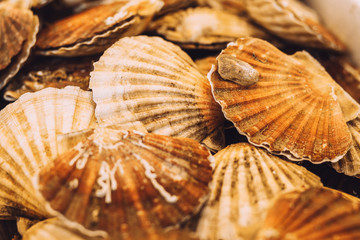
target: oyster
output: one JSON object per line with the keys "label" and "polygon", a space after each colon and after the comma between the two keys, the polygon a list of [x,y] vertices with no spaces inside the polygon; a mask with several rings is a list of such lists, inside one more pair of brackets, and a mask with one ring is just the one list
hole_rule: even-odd
{"label": "oyster", "polygon": [[324,188],[312,188],[303,192],[295,191],[286,193],[278,198],[268,212],[263,226],[255,240],[263,240],[267,239],[276,240],[291,240],[330,239],[360,239],[360,200],[350,199],[339,192]]}
{"label": "oyster", "polygon": [[257,83],[249,87],[242,86],[234,82],[222,79],[218,72],[218,63],[208,75],[216,101],[221,105],[226,118],[234,123],[239,133],[248,137],[249,141],[255,145],[266,147],[269,151],[287,156],[290,160],[309,160],[314,163],[320,163],[326,161],[336,162],[342,158],[350,148],[352,142],[350,133],[346,123],[346,119],[350,120],[358,110],[356,101],[354,107],[355,111],[347,111],[349,104],[353,103],[352,99],[336,84],[320,65],[306,52],[298,52],[291,56],[284,54],[273,46],[265,41],[253,38],[244,38],[230,44],[219,56],[229,55],[247,63],[259,73],[259,79]]}
{"label": "oyster", "polygon": [[316,186],[322,186],[319,178],[304,168],[293,163],[288,162],[270,154],[264,150],[253,146],[247,143],[237,143],[229,146],[215,154],[215,159],[216,163],[210,197],[202,212],[197,229],[197,233],[200,239],[230,239],[251,239],[260,225],[265,216],[265,212],[270,205],[271,201],[282,193],[296,189],[303,189]]}
{"label": "oyster", "polygon": [[225,11],[201,7],[189,8],[185,10],[181,10],[167,15],[155,21],[150,28],[155,30],[160,35],[168,40],[176,43],[183,48],[217,49],[219,50],[225,48],[228,43],[235,40],[239,37],[251,37],[268,38],[267,34],[263,31],[249,22],[249,19],[229,13]]}
{"label": "oyster", "polygon": [[58,21],[48,26],[40,31],[36,44],[39,54],[47,55],[74,56],[88,55],[100,53],[110,46],[120,38],[126,36],[136,35],[142,32],[147,26],[153,16],[163,4],[161,1],[153,0],[139,0],[129,1],[122,1],[104,5],[100,5]]}
{"label": "oyster", "polygon": [[[105,231],[111,239],[154,239],[164,228],[177,225],[199,211],[201,206],[207,198],[209,190],[208,185],[212,177],[212,157],[204,146],[191,139],[183,138],[175,138],[153,134],[145,134],[135,131],[124,131],[115,126],[97,127],[90,134],[86,133],[86,140],[80,142],[73,148],[56,158],[53,163],[41,170],[38,180],[38,188],[46,200],[48,211],[55,215],[65,216],[70,221],[72,226],[76,226],[87,234],[100,235]],[[87,231],[84,227],[94,232]]]}
{"label": "oyster", "polygon": [[316,13],[300,1],[296,0],[245,0],[246,4],[246,9],[251,18],[274,34],[284,39],[294,43],[310,47],[330,49],[339,51],[343,51],[347,48],[339,39],[328,31],[321,23]]}
{"label": "oyster", "polygon": [[30,53],[30,50],[35,43],[37,34],[39,27],[39,22],[38,17],[34,15],[29,9],[21,9],[15,8],[12,4],[5,2],[0,2],[0,53],[0,89],[4,87],[15,74],[16,74],[27,59]]}
{"label": "oyster", "polygon": [[[213,98],[208,80],[201,74],[190,57],[177,46],[158,37],[136,36],[121,39],[111,47],[107,49],[99,61],[94,64],[94,71],[90,73],[90,85],[96,105],[96,117],[100,124],[134,123],[143,125],[150,132],[166,135],[187,137],[201,141],[210,135],[223,136],[214,132],[219,131],[224,119],[220,107]],[[216,139],[215,145],[224,145],[224,139]]]}
{"label": "oyster", "polygon": [[34,190],[31,180],[36,172],[56,156],[57,156],[56,135],[83,129],[94,126],[95,122],[94,115],[94,104],[91,99],[91,93],[81,90],[77,87],[67,87],[62,89],[47,88],[35,93],[27,93],[22,96],[15,102],[4,108],[0,113],[0,134],[1,138],[0,147],[0,207],[4,209],[2,214],[6,215],[6,211],[14,216],[26,216],[30,218],[40,218],[48,215],[43,208],[43,204],[41,200]]}

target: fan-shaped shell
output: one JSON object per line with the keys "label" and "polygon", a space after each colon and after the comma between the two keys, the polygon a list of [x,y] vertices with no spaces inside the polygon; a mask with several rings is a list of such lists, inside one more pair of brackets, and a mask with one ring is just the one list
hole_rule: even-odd
{"label": "fan-shaped shell", "polygon": [[216,63],[216,56],[210,56],[208,57],[207,57],[195,60],[195,63],[199,69],[201,73],[205,76],[207,76],[212,67],[212,65],[215,65]]}
{"label": "fan-shaped shell", "polygon": [[[339,103],[343,105],[340,93],[344,92],[331,78],[320,65],[307,52],[298,52],[291,56],[286,55],[267,42],[259,39],[247,38],[239,39],[221,52],[220,56],[227,56],[236,62],[245,62],[250,70],[258,72],[258,82],[249,87],[243,86],[234,82],[225,80],[219,75],[217,65],[212,70],[208,76],[211,83],[214,96],[217,102],[221,104],[225,117],[234,123],[239,133],[246,135],[251,143],[265,147],[272,152],[284,155],[293,160],[305,159],[317,163],[325,161],[337,161],[343,157],[351,146],[351,136],[342,113]],[[233,65],[231,72],[236,76],[237,66]],[[238,79],[242,80],[244,75],[238,75]]]}
{"label": "fan-shaped shell", "polygon": [[94,128],[91,135],[67,152],[55,159],[52,165],[45,168],[40,172],[38,183],[40,192],[48,202],[47,206],[50,211],[57,215],[61,213],[69,220],[78,223],[91,230],[102,230],[108,233],[112,239],[155,239],[159,229],[179,224],[193,214],[197,212],[206,199],[209,191],[208,185],[212,178],[211,156],[204,146],[191,139],[171,137],[153,134],[145,134],[134,131],[126,131],[120,130],[114,126]]}
{"label": "fan-shaped shell", "polygon": [[245,0],[197,0],[197,3],[201,6],[209,6],[214,9],[227,11],[228,12],[235,14],[243,14],[245,11],[246,10],[245,5]]}
{"label": "fan-shaped shell", "polygon": [[268,212],[263,226],[256,239],[261,240],[269,239],[274,240],[290,240],[330,239],[360,239],[360,201],[355,201],[343,196],[340,192],[332,191],[331,189],[319,188],[312,188],[302,192],[294,191],[283,195],[278,198]]}
{"label": "fan-shaped shell", "polygon": [[193,0],[163,0],[164,4],[164,5],[161,9],[157,15],[162,15],[167,13],[176,11],[180,9],[182,9],[188,7],[192,5],[197,1]]}
{"label": "fan-shaped shell", "polygon": [[39,8],[46,5],[47,4],[53,0],[1,0],[4,2],[10,3],[18,8],[23,8],[28,9],[35,8]]}
{"label": "fan-shaped shell", "polygon": [[247,13],[257,22],[265,28],[280,37],[294,43],[311,47],[333,49],[333,50],[344,51],[346,48],[344,44],[332,34],[321,24],[317,14],[303,3],[297,0],[245,0]]}
{"label": "fan-shaped shell", "polygon": [[319,178],[304,168],[295,164],[288,162],[270,154],[264,150],[253,146],[247,143],[239,143],[231,145],[215,154],[216,163],[210,197],[201,214],[197,231],[200,239],[250,239],[259,227],[272,200],[284,192],[296,189],[304,189],[309,187],[322,185]]}
{"label": "fan-shaped shell", "polygon": [[189,8],[185,10],[181,10],[167,15],[157,20],[153,23],[151,28],[155,29],[156,32],[168,40],[178,44],[183,48],[188,48],[221,49],[225,48],[227,43],[234,41],[239,37],[251,37],[267,38],[267,34],[249,22],[249,19],[225,11],[202,7],[195,8]]}
{"label": "fan-shaped shell", "polygon": [[358,118],[351,121],[347,123],[347,124],[352,135],[353,144],[349,151],[348,152],[344,157],[344,158],[335,163],[332,163],[333,168],[337,171],[344,174],[352,176],[360,177],[360,119],[358,116]]}
{"label": "fan-shaped shell", "polygon": [[126,36],[136,35],[140,33],[144,30],[155,13],[164,4],[156,0],[140,0],[130,1],[125,1],[115,2],[110,4],[100,5],[58,21],[52,24],[40,31],[36,44],[40,54],[49,55],[72,56],[89,55],[102,52],[120,38]]}
{"label": "fan-shaped shell", "polygon": [[0,89],[4,87],[7,83],[19,70],[22,65],[27,59],[30,53],[31,47],[35,44],[36,36],[39,26],[38,18],[30,10],[24,9],[18,9],[9,3],[0,3],[0,79]]}
{"label": "fan-shaped shell", "polygon": [[188,137],[200,141],[219,129],[224,120],[223,115],[218,104],[214,101],[208,80],[201,74],[189,56],[178,47],[157,37],[137,36],[138,37],[123,38],[106,50],[100,60],[94,64],[94,71],[90,73],[90,85],[96,105],[96,116],[99,122],[107,124],[124,123],[140,123],[150,132],[166,135]]}
{"label": "fan-shaped shell", "polygon": [[4,205],[8,211],[13,212],[13,215],[33,217],[32,218],[46,215],[43,209],[43,205],[34,191],[31,180],[36,172],[45,165],[57,155],[56,138],[56,134],[62,134],[94,126],[95,122],[94,115],[94,104],[91,99],[91,93],[81,90],[77,87],[67,87],[63,89],[47,88],[35,93],[27,93],[22,96],[15,102],[4,108],[0,113],[0,136],[1,140],[0,145],[0,205]]}

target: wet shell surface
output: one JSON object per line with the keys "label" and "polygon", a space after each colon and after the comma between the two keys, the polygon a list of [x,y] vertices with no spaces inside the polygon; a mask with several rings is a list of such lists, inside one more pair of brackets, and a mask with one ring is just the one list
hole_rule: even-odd
{"label": "wet shell surface", "polygon": [[[228,55],[240,62],[245,62],[250,66],[250,70],[258,72],[259,81],[248,87],[223,79],[218,72],[218,63],[211,71],[208,76],[211,83],[213,93],[216,100],[221,106],[226,118],[233,122],[239,133],[247,136],[250,142],[259,146],[263,146],[273,153],[285,155],[292,160],[309,160],[314,163],[320,163],[326,161],[336,162],[344,156],[350,147],[352,142],[350,133],[340,107],[347,99],[342,97],[343,90],[336,84],[320,65],[307,52],[298,52],[291,56],[284,54],[266,41],[252,38],[244,38],[236,41],[223,50],[220,56]],[[234,76],[239,69],[234,65]],[[242,80],[242,74],[237,78]]]}
{"label": "wet shell surface", "polygon": [[302,192],[296,191],[284,194],[278,198],[268,212],[263,226],[256,239],[257,240],[291,240],[330,239],[360,239],[360,200],[356,201],[348,198],[344,196],[339,192],[324,188],[312,188]]}
{"label": "wet shell surface", "polygon": [[[219,131],[224,119],[219,105],[214,101],[208,80],[200,72],[190,57],[177,46],[158,37],[137,36],[122,39],[115,43],[111,48],[107,49],[99,61],[94,64],[94,70],[90,75],[90,85],[96,105],[96,118],[102,124],[129,123],[140,123],[150,132],[165,135],[187,137],[200,141],[211,135],[222,136],[213,132]],[[224,144],[224,139],[218,139],[216,143]]]}
{"label": "wet shell surface", "polygon": [[67,87],[63,89],[47,88],[38,92],[25,94],[16,101],[3,109],[0,113],[0,136],[1,140],[0,145],[0,205],[4,206],[4,213],[6,216],[6,211],[11,213],[15,216],[26,216],[32,218],[37,218],[46,216],[41,202],[33,188],[32,179],[36,172],[40,169],[56,156],[58,152],[57,150],[56,139],[57,134],[62,134],[91,127],[95,125],[94,110],[95,106],[91,99],[91,92],[83,91],[77,87]]}
{"label": "wet shell surface", "polygon": [[304,168],[293,163],[285,161],[277,157],[270,154],[265,150],[253,146],[247,143],[240,143],[231,145],[215,154],[215,159],[216,163],[210,197],[202,212],[197,229],[197,233],[200,239],[235,239],[251,239],[256,231],[259,227],[272,200],[282,193],[296,189],[303,189],[315,186],[322,186],[319,178]]}
{"label": "wet shell surface", "polygon": [[344,51],[346,48],[344,44],[332,34],[321,24],[317,14],[303,3],[297,0],[245,0],[247,13],[258,23],[273,33],[282,38],[297,44],[311,47],[331,49],[339,51]]}
{"label": "wet shell surface", "polygon": [[249,19],[225,11],[202,7],[195,8],[190,8],[169,14],[157,20],[152,24],[151,28],[155,29],[158,34],[170,41],[177,43],[183,48],[217,49],[221,49],[225,48],[227,43],[234,41],[239,37],[252,37],[267,38],[267,34],[249,22]]}
{"label": "wet shell surface", "polygon": [[0,75],[0,89],[4,87],[14,75],[18,72],[20,68],[27,59],[30,53],[30,50],[35,43],[37,34],[39,27],[39,22],[38,17],[34,15],[30,10],[24,9],[17,9],[12,4],[4,2],[5,3],[0,3]]}
{"label": "wet shell surface", "polygon": [[347,123],[347,124],[352,135],[353,144],[349,151],[348,152],[344,157],[344,158],[339,161],[335,163],[332,163],[333,168],[337,171],[341,173],[343,173],[350,176],[355,176],[359,178],[360,178],[360,117],[358,117],[358,118]]}
{"label": "wet shell surface", "polygon": [[122,1],[104,5],[100,5],[89,9],[61,20],[49,25],[40,32],[36,44],[39,54],[47,55],[70,56],[75,56],[88,55],[100,53],[110,46],[120,38],[126,36],[136,35],[140,33],[144,30],[155,13],[164,4],[156,0],[136,0],[134,1]]}
{"label": "wet shell surface", "polygon": [[[94,230],[93,235],[102,234],[104,230],[111,239],[156,239],[159,232],[168,227],[177,225],[197,212],[207,198],[209,191],[208,185],[212,177],[212,157],[205,147],[192,139],[184,138],[175,138],[153,134],[145,134],[135,131],[124,131],[113,126],[94,128],[91,135],[71,149],[54,160],[52,164],[42,170],[39,175],[38,186],[40,191],[47,202],[47,209],[55,215],[60,214],[72,222],[71,226],[76,226],[88,234],[93,233],[83,228]],[[80,223],[82,227],[75,223]]]}

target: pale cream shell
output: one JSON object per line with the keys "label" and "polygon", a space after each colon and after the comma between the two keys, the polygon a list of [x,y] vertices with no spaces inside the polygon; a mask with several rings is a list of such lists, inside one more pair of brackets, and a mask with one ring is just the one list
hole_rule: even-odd
{"label": "pale cream shell", "polygon": [[201,6],[208,6],[214,9],[227,11],[228,12],[235,14],[244,14],[246,10],[245,4],[245,0],[197,0],[197,3]]}
{"label": "pale cream shell", "polygon": [[[143,125],[150,132],[166,135],[188,137],[200,142],[215,131],[219,131],[224,119],[220,107],[212,97],[209,81],[200,72],[190,57],[177,46],[158,37],[137,36],[122,39],[115,43],[111,48],[107,49],[99,61],[94,64],[94,71],[90,73],[90,85],[96,105],[96,117],[100,124],[130,123]],[[224,140],[220,139],[216,145],[223,145]],[[222,134],[214,134],[220,136]]]}
{"label": "pale cream shell", "polygon": [[266,151],[260,148],[255,147],[247,143],[239,143],[231,145],[220,151],[214,156],[216,161],[210,197],[202,212],[197,229],[197,233],[200,239],[216,240],[217,239],[229,240],[242,239],[252,239],[265,216],[265,213],[273,200],[282,193],[296,189],[303,189],[315,186],[322,186],[319,178],[304,168],[293,163],[288,162],[270,154]]}

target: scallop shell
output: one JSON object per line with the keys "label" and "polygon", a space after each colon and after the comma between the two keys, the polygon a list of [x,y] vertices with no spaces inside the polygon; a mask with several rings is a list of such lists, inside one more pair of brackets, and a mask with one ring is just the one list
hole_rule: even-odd
{"label": "scallop shell", "polygon": [[95,106],[91,99],[91,93],[81,90],[77,87],[67,87],[62,89],[47,88],[35,93],[27,93],[22,96],[15,102],[4,108],[0,113],[0,136],[1,140],[0,145],[0,205],[5,206],[4,209],[16,216],[26,216],[32,218],[37,218],[46,216],[42,202],[34,191],[31,180],[36,172],[45,165],[57,155],[56,139],[56,135],[87,128],[95,125],[94,112]]}
{"label": "scallop shell", "polygon": [[285,240],[289,239],[293,240],[328,239],[360,239],[360,201],[354,201],[343,196],[340,192],[332,191],[331,189],[319,188],[312,188],[302,192],[295,191],[285,194],[278,198],[269,210],[264,224],[256,239],[261,240],[269,239],[274,240],[280,239]]}
{"label": "scallop shell", "polygon": [[164,4],[156,0],[138,0],[132,1],[127,1],[115,2],[111,4],[100,5],[58,21],[52,24],[40,31],[36,45],[39,50],[38,53],[45,55],[74,56],[89,55],[102,52],[110,46],[120,38],[126,36],[136,35],[140,33],[144,30],[155,13]]}
{"label": "scallop shell", "polygon": [[268,38],[266,33],[249,22],[249,19],[225,11],[212,9],[203,7],[198,7],[196,8],[190,8],[169,14],[157,20],[152,24],[151,28],[166,39],[176,43],[182,47],[190,49],[194,48],[207,49],[222,49],[226,47],[227,43],[234,41],[239,37],[251,37]]}
{"label": "scallop shell", "polygon": [[[98,62],[94,63],[94,71],[90,73],[90,87],[93,92],[94,101],[97,105],[95,110],[97,120],[101,123],[109,124],[122,123],[140,123],[150,132],[165,135],[187,137],[200,141],[204,139],[215,131],[219,131],[224,119],[220,108],[213,98],[208,80],[201,74],[190,57],[177,46],[158,37],[137,36],[121,39],[105,52]],[[219,145],[223,144],[222,138]]]}
{"label": "scallop shell", "polygon": [[271,201],[284,192],[296,189],[303,189],[315,186],[322,186],[319,178],[304,168],[293,163],[288,162],[270,154],[264,150],[255,147],[247,143],[239,143],[231,145],[215,154],[215,159],[216,163],[210,197],[202,212],[197,230],[200,239],[230,239],[251,239],[265,216],[265,211],[270,205]]}
{"label": "scallop shell", "polygon": [[332,34],[321,24],[317,14],[303,3],[297,0],[245,0],[247,13],[258,23],[271,32],[282,38],[297,44],[312,47],[330,49],[340,51],[344,51],[346,48],[344,44]]}
{"label": "scallop shell", "polygon": [[92,233],[75,223],[79,223],[86,228],[94,231],[94,235],[107,232],[111,239],[155,239],[160,229],[177,225],[199,211],[201,206],[207,198],[209,190],[208,185],[212,178],[211,156],[204,146],[191,139],[183,138],[175,138],[153,134],[145,134],[134,131],[123,131],[114,126],[94,128],[91,135],[67,152],[55,159],[52,165],[45,168],[39,174],[38,187],[44,198],[48,201],[47,209],[55,215],[65,216],[68,220],[72,221],[71,225],[77,227],[87,233]]}
{"label": "scallop shell", "polygon": [[[244,38],[236,41],[223,50],[220,56],[229,56],[239,62],[246,62],[252,70],[258,72],[259,78],[257,83],[249,87],[242,86],[234,82],[222,79],[218,72],[218,66],[214,67],[208,75],[216,101],[221,104],[226,118],[234,123],[239,133],[248,137],[249,141],[255,145],[266,147],[269,151],[287,156],[290,160],[309,160],[314,163],[320,163],[326,161],[338,161],[345,155],[351,145],[351,135],[345,121],[340,106],[344,104],[342,96],[343,91],[331,78],[320,65],[307,52],[298,52],[291,56],[284,54],[266,41],[252,38]],[[239,69],[233,68],[234,73]],[[240,80],[244,76],[238,75]]]}
{"label": "scallop shell", "polygon": [[246,10],[245,1],[246,0],[197,0],[197,3],[201,6],[209,6],[213,9],[221,10],[229,12],[233,14],[244,14],[245,10]]}
{"label": "scallop shell", "polygon": [[38,17],[34,15],[30,10],[24,9],[17,9],[12,4],[6,3],[0,3],[0,54],[0,89],[4,87],[14,75],[18,72],[20,68],[27,59],[30,53],[30,50],[35,43],[39,25]]}
{"label": "scallop shell", "polygon": [[207,57],[195,60],[195,63],[199,69],[201,73],[205,76],[208,74],[212,67],[212,65],[215,65],[216,63],[216,56],[209,56]]}
{"label": "scallop shell", "polygon": [[333,168],[337,171],[341,173],[343,173],[350,176],[354,176],[360,178],[360,117],[358,117],[358,118],[352,121],[347,124],[352,135],[353,145],[343,159],[335,163],[332,163]]}
{"label": "scallop shell", "polygon": [[10,3],[18,8],[23,8],[28,9],[35,8],[39,8],[44,6],[51,2],[53,0],[1,0],[4,2]]}
{"label": "scallop shell", "polygon": [[162,15],[167,13],[176,11],[180,9],[188,7],[192,5],[197,1],[193,0],[161,0],[164,2],[164,6],[162,7],[160,11],[157,15]]}

